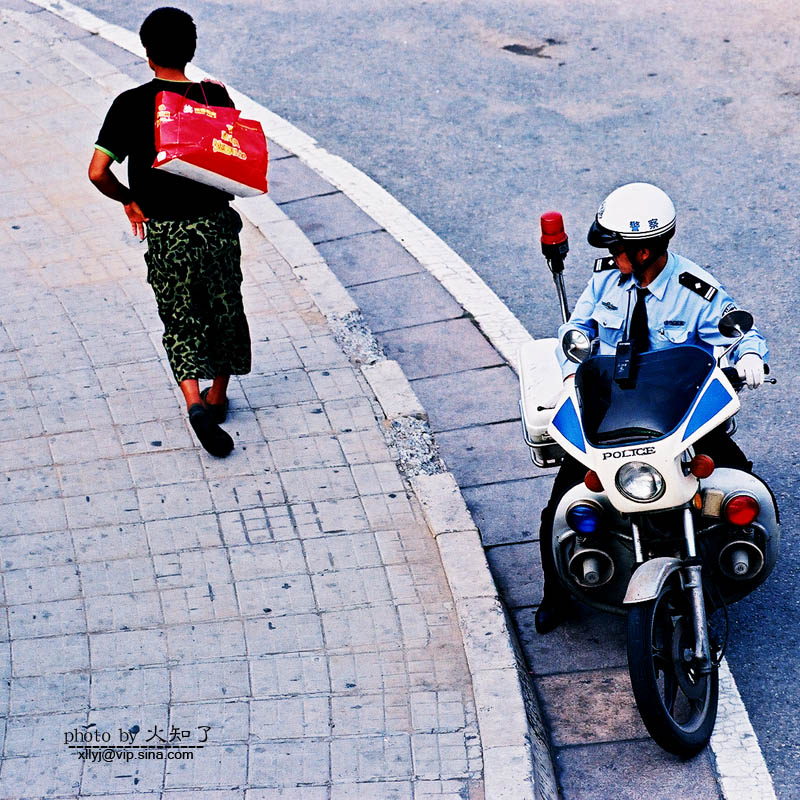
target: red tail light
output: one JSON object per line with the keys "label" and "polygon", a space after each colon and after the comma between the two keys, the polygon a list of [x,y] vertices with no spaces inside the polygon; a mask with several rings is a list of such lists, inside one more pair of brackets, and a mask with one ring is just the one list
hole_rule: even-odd
{"label": "red tail light", "polygon": [[726,519],[732,524],[738,526],[746,526],[755,520],[758,515],[760,510],[760,506],[757,500],[749,494],[739,494],[731,497],[727,500],[724,506],[724,514]]}

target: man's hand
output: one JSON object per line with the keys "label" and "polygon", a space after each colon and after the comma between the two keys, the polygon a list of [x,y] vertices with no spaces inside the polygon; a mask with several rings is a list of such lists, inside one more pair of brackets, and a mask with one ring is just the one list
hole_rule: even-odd
{"label": "man's hand", "polygon": [[89,178],[94,185],[106,196],[123,204],[125,212],[131,225],[133,234],[141,240],[145,239],[145,229],[144,225],[148,220],[136,202],[132,200],[130,190],[120,183],[110,168],[112,159],[107,152],[96,148],[93,153],[88,172]]}
{"label": "man's hand", "polygon": [[746,353],[738,359],[735,365],[737,371],[739,375],[746,383],[750,389],[754,389],[762,385],[764,381],[764,366],[763,361],[760,356],[754,353]]}
{"label": "man's hand", "polygon": [[136,202],[132,201],[124,206],[125,212],[131,224],[133,234],[143,241],[146,235],[144,223],[148,222],[149,218],[145,217],[142,211]]}

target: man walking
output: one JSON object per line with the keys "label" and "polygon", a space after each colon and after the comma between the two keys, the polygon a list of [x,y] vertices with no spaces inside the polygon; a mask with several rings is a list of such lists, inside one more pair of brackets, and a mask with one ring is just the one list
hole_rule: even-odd
{"label": "man walking", "polygon": [[[233,439],[220,427],[228,412],[227,387],[231,374],[248,374],[251,364],[250,335],[242,302],[239,233],[243,223],[229,203],[233,196],[214,188],[152,168],[156,155],[154,124],[156,95],[163,90],[179,93],[197,102],[221,106],[233,106],[225,87],[211,82],[193,83],[185,76],[185,67],[195,54],[196,30],[192,17],[182,10],[167,7],[154,10],[141,25],[140,38],[155,76],[152,81],[120,94],[111,105],[99,134],[89,168],[89,179],[105,196],[122,203],[134,234],[147,241],[147,279],[155,294],[159,315],[164,325],[163,343],[175,378],[185,398],[191,425],[203,447],[214,456],[226,457],[233,448]],[[110,170],[112,161],[123,162],[127,157],[129,187],[124,186]],[[212,379],[211,386],[200,392],[199,379]]]}

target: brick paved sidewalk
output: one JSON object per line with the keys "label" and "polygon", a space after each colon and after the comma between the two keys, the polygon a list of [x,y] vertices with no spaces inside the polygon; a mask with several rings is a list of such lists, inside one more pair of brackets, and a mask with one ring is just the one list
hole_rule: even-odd
{"label": "brick paved sidewalk", "polygon": [[[0,563],[5,606],[0,621],[1,798],[207,798],[215,800],[392,800],[482,798],[482,760],[470,680],[452,600],[435,544],[381,434],[382,414],[360,373],[343,355],[323,317],[277,251],[248,223],[243,230],[244,295],[254,343],[254,372],[232,383],[228,429],[237,447],[227,460],[213,459],[195,444],[160,344],[160,324],[145,276],[142,245],[130,237],[123,211],[88,184],[86,169],[99,123],[113,95],[59,56],[61,43],[35,34],[8,10],[0,12],[0,96],[5,114],[0,150],[0,247],[4,265],[0,310]],[[133,743],[141,750],[74,748],[90,735],[90,745]],[[171,739],[173,750],[155,749]]]}

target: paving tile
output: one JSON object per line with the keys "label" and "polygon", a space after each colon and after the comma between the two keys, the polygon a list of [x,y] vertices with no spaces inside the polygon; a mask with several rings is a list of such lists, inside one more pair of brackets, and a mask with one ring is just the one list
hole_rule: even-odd
{"label": "paving tile", "polygon": [[6,602],[11,605],[62,600],[79,597],[81,592],[78,570],[73,563],[55,566],[25,568],[6,572],[4,577]]}
{"label": "paving tile", "polygon": [[410,778],[414,774],[412,762],[411,743],[407,734],[393,736],[366,736],[337,739],[331,742],[331,757],[332,775],[334,782],[358,782],[362,781]]}
{"label": "paving tile", "polygon": [[544,714],[549,724],[553,746],[558,746],[642,739],[649,737],[637,710],[630,685],[630,680],[627,669],[605,669],[575,674],[565,674],[542,676],[537,681]]}
{"label": "paving tile", "polygon": [[279,616],[312,612],[317,609],[317,601],[312,590],[312,582],[308,575],[300,574],[296,575],[283,575],[279,577],[250,580],[241,580],[237,582],[236,590],[239,612],[245,617],[266,616],[270,619]]}
{"label": "paving tile", "polygon": [[11,654],[12,676],[19,677],[69,672],[88,669],[89,663],[89,649],[86,634],[71,634],[52,637],[46,641],[46,647],[42,647],[42,640],[34,639],[22,639],[12,642]]}
{"label": "paving tile", "polygon": [[253,701],[251,705],[250,722],[253,741],[266,741],[280,739],[293,739],[320,738],[329,736],[332,731],[328,697],[280,697]]}
{"label": "paving tile", "polygon": [[277,542],[260,543],[247,546],[230,548],[228,555],[233,576],[237,582],[268,577],[282,577],[306,574],[307,570],[299,540],[289,540]]}
{"label": "paving tile", "polygon": [[244,620],[248,654],[252,657],[286,653],[298,653],[304,651],[318,651],[324,646],[320,618],[315,614],[302,614],[273,619],[261,618]]}
{"label": "paving tile", "polygon": [[300,403],[294,406],[270,407],[256,410],[256,416],[264,436],[269,442],[296,437],[323,434],[333,431],[321,403]]}
{"label": "paving tile", "polygon": [[358,285],[350,287],[350,293],[361,310],[367,324],[374,333],[462,317],[464,313],[461,307],[436,279],[426,272],[419,272]]}
{"label": "paving tile", "polygon": [[278,204],[324,194],[329,194],[337,191],[333,186],[304,164],[296,157],[285,157],[278,161],[272,161],[269,170],[269,194],[272,200]]}
{"label": "paving tile", "polygon": [[158,592],[142,592],[88,597],[84,600],[87,629],[92,632],[128,630],[153,627],[161,625],[164,618]]}
{"label": "paving tile", "polygon": [[328,668],[328,660],[322,652],[299,652],[297,653],[279,653],[250,659],[249,663],[251,688],[253,697],[329,694],[331,690],[331,684]]}
{"label": "paving tile", "polygon": [[10,636],[15,640],[20,639],[62,635],[85,632],[87,628],[82,599],[77,598],[70,600],[60,600],[49,602],[34,602],[29,604],[10,606],[8,610],[8,617]]}
{"label": "paving tile", "polygon": [[166,485],[137,489],[138,507],[142,520],[147,521],[162,519],[167,519],[211,512],[213,508],[211,494],[205,481],[186,481],[178,484]]}
{"label": "paving tile", "polygon": [[309,377],[314,387],[317,397],[324,402],[362,397],[364,393],[364,389],[357,376],[356,372],[352,367],[348,367],[311,371]]}
{"label": "paving tile", "polygon": [[250,376],[242,381],[242,388],[248,403],[254,409],[312,401],[317,400],[317,396],[306,372],[302,370],[290,370],[266,376]]}
{"label": "paving tile", "polygon": [[42,755],[30,755],[5,759],[3,765],[3,770],[0,774],[0,796],[9,797],[18,797],[20,787],[24,787],[26,797],[74,796],[81,782],[81,763],[77,758],[66,760],[62,752]]}
{"label": "paving tile", "polygon": [[66,497],[63,502],[69,527],[73,529],[101,527],[116,524],[134,524],[141,521],[139,503],[136,494],[133,490],[120,490],[122,491],[93,492],[84,496]]}
{"label": "paving tile", "polygon": [[411,380],[503,364],[502,359],[469,319],[460,318],[441,322],[436,322],[405,329],[382,332],[376,336],[388,357],[400,363],[407,378]]}
{"label": "paving tile", "polygon": [[431,429],[436,432],[519,419],[519,385],[517,377],[508,366],[494,368],[470,370],[455,374],[415,380],[410,384],[426,411]]}
{"label": "paving tile", "polygon": [[326,436],[311,436],[298,439],[288,439],[273,441],[269,446],[276,468],[281,471],[301,468],[343,466],[346,461],[340,445],[336,438],[330,434]]}
{"label": "paving tile", "polygon": [[378,225],[342,193],[319,197],[314,197],[293,202],[283,209],[314,244],[335,239],[339,239],[357,234],[378,230]]}
{"label": "paving tile", "polygon": [[164,784],[165,788],[202,786],[211,788],[220,787],[238,787],[246,782],[248,749],[246,744],[237,744],[233,745],[219,746],[208,745],[196,753],[196,757],[191,760],[167,761]]}
{"label": "paving tile", "polygon": [[461,487],[469,487],[545,475],[546,471],[533,465],[527,453],[527,448],[521,440],[521,431],[518,423],[510,422],[439,433],[436,438],[442,457]]}
{"label": "paving tile", "polygon": [[317,246],[319,251],[335,274],[344,285],[350,287],[372,282],[421,272],[423,268],[394,238],[384,231],[379,231],[323,243]]}
{"label": "paving tile", "polygon": [[329,778],[333,757],[329,752],[329,743],[325,740],[306,739],[292,742],[288,747],[286,742],[278,741],[251,744],[249,749],[248,770],[248,782],[252,785],[264,787],[294,787],[308,784],[327,785]]}
{"label": "paving tile", "polygon": [[626,649],[625,617],[594,610],[574,601],[570,607],[569,618],[560,627],[546,636],[537,635],[534,626],[534,608],[523,608],[512,612],[519,638],[529,663],[533,665],[537,675],[573,671],[592,670],[612,667],[627,668]]}
{"label": "paving tile", "polygon": [[80,562],[104,561],[108,557],[124,559],[129,558],[140,558],[148,554],[148,544],[144,525],[140,523],[124,525],[113,525],[95,528],[76,529],[72,531],[72,538],[76,555]]}
{"label": "paving tile", "polygon": [[169,676],[169,695],[174,703],[196,702],[202,700],[220,700],[240,697],[245,698],[250,696],[250,682],[248,672],[248,662],[244,660],[228,660],[219,662],[200,664],[177,664],[171,670]]}
{"label": "paving tile", "polygon": [[643,798],[665,800],[669,797],[691,797],[700,800],[717,800],[717,789],[709,794],[709,787],[716,786],[710,753],[706,752],[691,760],[681,761],[664,752],[652,741],[595,744],[558,749],[556,755],[558,777],[564,796],[578,800],[592,800],[599,797],[613,797],[619,800],[639,800]]}
{"label": "paving tile", "polygon": [[1,553],[3,570],[18,570],[59,564],[63,565],[73,560],[72,542],[68,532],[60,531],[3,536]]}
{"label": "paving tile", "polygon": [[90,682],[89,673],[67,673],[13,678],[10,682],[10,713],[14,715],[43,714],[69,711],[71,712],[84,711],[89,704]]}
{"label": "paving tile", "polygon": [[328,467],[286,471],[280,474],[280,479],[287,497],[290,503],[296,503],[321,500],[328,500],[352,497],[356,497],[358,493],[350,469],[346,467]]}
{"label": "paving tile", "polygon": [[311,579],[314,589],[314,596],[321,607],[330,610],[356,607],[376,603],[389,602],[394,598],[385,570],[381,567],[374,567],[351,570],[340,570],[335,573],[312,575]]}
{"label": "paving tile", "polygon": [[245,655],[245,643],[241,620],[230,620],[228,621],[208,622],[194,625],[189,628],[183,626],[166,629],[166,637],[170,659],[176,659],[180,662],[200,662],[213,659],[228,659]]}
{"label": "paving tile", "polygon": [[[149,666],[136,669],[108,669],[93,671],[91,685],[91,708],[96,709],[141,706],[166,706],[170,701],[169,684],[169,672],[165,666]],[[118,725],[122,723],[121,719],[116,721]]]}
{"label": "paving tile", "polygon": [[217,514],[195,514],[194,516],[177,519],[148,521],[144,526],[147,542],[151,553],[156,554],[176,553],[183,550],[218,547],[222,542]]}
{"label": "paving tile", "polygon": [[550,496],[555,470],[551,470],[550,474],[526,479],[480,485],[461,489],[468,508],[480,532],[484,547],[534,539],[538,539],[541,513]]}
{"label": "paving tile", "polygon": [[538,541],[521,544],[502,545],[490,548],[486,552],[487,559],[499,592],[508,606],[512,608],[531,606],[540,602],[543,585],[539,546]]}
{"label": "paving tile", "polygon": [[411,724],[408,692],[401,691],[372,694],[358,692],[345,696],[333,696],[331,703],[331,718],[337,733],[349,736],[370,735],[385,733],[390,735],[406,733],[409,729]]}
{"label": "paving tile", "polygon": [[156,587],[156,577],[151,559],[144,555],[139,557],[87,562],[80,565],[81,586],[83,596],[90,597],[154,591]]}
{"label": "paving tile", "polygon": [[93,669],[135,668],[142,666],[158,665],[166,663],[167,655],[166,636],[162,630],[134,630],[103,633],[94,633],[90,635],[91,659]]}

